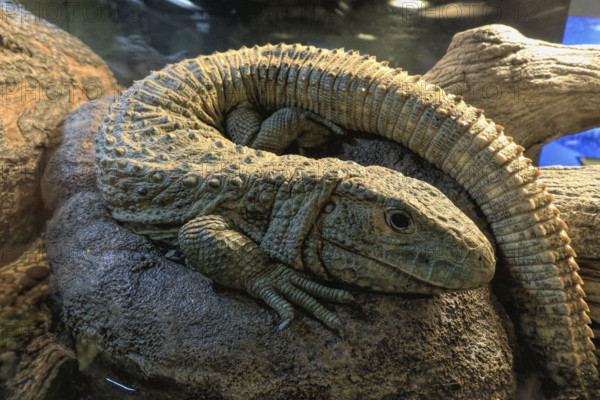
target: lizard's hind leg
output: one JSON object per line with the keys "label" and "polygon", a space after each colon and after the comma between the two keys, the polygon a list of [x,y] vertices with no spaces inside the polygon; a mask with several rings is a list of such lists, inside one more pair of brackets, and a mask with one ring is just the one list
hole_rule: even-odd
{"label": "lizard's hind leg", "polygon": [[292,302],[302,307],[319,320],[332,329],[342,333],[343,329],[343,322],[338,316],[321,305],[315,297],[330,301],[347,302],[353,299],[352,295],[344,290],[331,288],[309,280],[284,264],[273,262],[263,249],[248,237],[234,228],[232,223],[223,217],[210,215],[197,217],[183,226],[179,233],[179,244],[188,261],[194,268],[220,284],[246,291],[253,296],[262,300],[277,312],[281,318],[280,329],[286,328],[294,317]]}
{"label": "lizard's hind leg", "polygon": [[344,130],[332,122],[310,111],[295,107],[288,107],[277,110],[267,118],[263,120],[258,112],[250,102],[244,102],[233,109],[227,114],[226,121],[227,134],[235,143],[245,145],[256,149],[269,151],[281,155],[294,141],[298,146],[301,153],[306,149],[318,147],[324,143],[332,133],[342,135]]}

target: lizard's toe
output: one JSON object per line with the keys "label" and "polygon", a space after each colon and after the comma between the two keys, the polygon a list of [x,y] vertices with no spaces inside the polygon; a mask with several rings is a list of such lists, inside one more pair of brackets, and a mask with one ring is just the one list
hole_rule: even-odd
{"label": "lizard's toe", "polygon": [[279,326],[279,330],[285,329],[291,322],[294,318],[294,310],[292,305],[282,297],[275,291],[269,287],[265,287],[258,292],[258,297],[261,299],[277,312],[280,317],[282,321]]}
{"label": "lizard's toe", "polygon": [[295,274],[290,278],[294,285],[312,295],[328,301],[343,302],[349,302],[354,300],[353,295],[349,292],[341,289],[331,288],[310,280],[304,277]]}
{"label": "lizard's toe", "polygon": [[283,294],[294,303],[299,305],[305,309],[315,317],[327,326],[332,329],[339,332],[339,330],[343,325],[342,320],[334,313],[328,310],[313,297],[301,289],[292,285],[292,284],[287,283],[282,285],[280,289]]}

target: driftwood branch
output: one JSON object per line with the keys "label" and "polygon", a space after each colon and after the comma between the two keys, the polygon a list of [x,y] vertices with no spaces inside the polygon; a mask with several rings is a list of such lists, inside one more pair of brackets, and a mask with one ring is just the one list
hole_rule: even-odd
{"label": "driftwood branch", "polygon": [[514,29],[503,25],[488,25],[459,33],[455,35],[445,55],[424,77],[426,81],[437,84],[449,92],[462,95],[468,103],[485,110],[485,115],[506,128],[506,133],[515,138],[515,142],[525,147],[527,156],[536,160],[541,146],[559,137],[600,126],[600,46],[568,46],[526,38]]}

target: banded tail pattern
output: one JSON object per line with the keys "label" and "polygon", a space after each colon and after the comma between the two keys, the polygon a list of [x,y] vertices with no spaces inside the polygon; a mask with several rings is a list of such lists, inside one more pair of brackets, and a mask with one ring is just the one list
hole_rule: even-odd
{"label": "banded tail pattern", "polygon": [[[224,125],[224,115],[242,101],[251,101],[264,111],[273,111],[283,107],[296,106],[315,112],[344,128],[372,133],[403,144],[453,177],[468,190],[488,219],[500,252],[499,256],[514,281],[513,293],[520,315],[519,325],[543,372],[564,394],[588,394],[598,383],[596,360],[582,284],[565,225],[539,177],[540,173],[523,154],[523,148],[504,135],[503,128],[484,116],[483,111],[466,104],[461,97],[446,93],[440,88],[369,57],[351,51],[322,49],[299,45],[266,45],[203,56],[172,65],[134,84],[107,118],[115,123],[100,125],[108,140],[102,146],[119,144],[125,148],[122,152],[139,150],[151,165],[160,165],[160,154],[149,142],[143,151],[131,144],[130,135],[137,144],[142,130],[153,130],[148,138],[167,135],[190,135],[189,146],[193,150],[194,140],[217,140]],[[173,148],[170,157],[185,160],[187,149]],[[194,131],[201,128],[212,134],[194,138]],[[177,171],[166,171],[168,176],[187,173],[184,166]],[[158,171],[154,175],[157,182],[166,179]],[[160,118],[151,112],[161,108]],[[145,125],[134,123],[143,120]]]}

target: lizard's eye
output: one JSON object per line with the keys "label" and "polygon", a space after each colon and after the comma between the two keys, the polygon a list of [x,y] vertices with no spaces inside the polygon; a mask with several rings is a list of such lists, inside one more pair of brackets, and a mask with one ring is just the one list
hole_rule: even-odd
{"label": "lizard's eye", "polygon": [[411,227],[412,223],[412,219],[406,212],[398,210],[394,210],[386,213],[386,221],[389,227],[393,229],[394,231],[403,233],[407,231]]}

